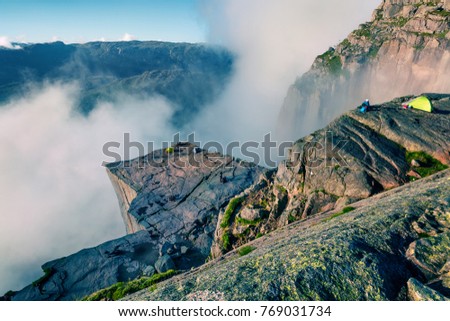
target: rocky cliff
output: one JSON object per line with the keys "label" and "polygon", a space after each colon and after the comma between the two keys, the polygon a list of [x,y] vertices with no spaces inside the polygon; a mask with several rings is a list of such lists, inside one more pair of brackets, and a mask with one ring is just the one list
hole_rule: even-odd
{"label": "rocky cliff", "polygon": [[277,170],[268,172],[255,184],[241,194],[220,214],[212,254],[217,257],[252,240],[293,222],[324,211],[343,209],[346,205],[396,187],[446,168],[450,163],[450,95],[428,94],[435,106],[435,113],[403,109],[401,105],[412,97],[405,97],[380,105],[373,106],[369,112],[364,114],[356,110],[344,114],[325,127],[296,142],[291,149],[289,158],[279,164]]}
{"label": "rocky cliff", "polygon": [[42,268],[45,273],[43,277],[12,296],[12,300],[76,300],[113,284],[172,270],[188,270],[204,263],[209,256],[219,213],[233,197],[252,185],[265,170],[253,164],[235,160],[230,157],[204,151],[186,142],[165,150],[159,150],[138,159],[108,165],[107,170],[116,191],[124,220],[129,235],[106,243],[94,248],[83,250],[73,255],[44,264]]}
{"label": "rocky cliff", "polygon": [[352,109],[368,97],[375,102],[382,102],[396,97],[424,92],[440,92],[445,93],[450,91],[450,19],[450,4],[449,0],[433,1],[409,0],[384,0],[374,13],[371,21],[362,25],[338,45],[316,58],[311,70],[299,78],[289,89],[278,119],[278,131],[284,139],[295,139],[325,125],[343,112]]}
{"label": "rocky cliff", "polygon": [[448,170],[433,176],[355,203],[349,212],[327,212],[290,225],[278,230],[197,269],[126,298],[130,300],[284,300],[450,300],[449,276],[450,238],[450,173]]}

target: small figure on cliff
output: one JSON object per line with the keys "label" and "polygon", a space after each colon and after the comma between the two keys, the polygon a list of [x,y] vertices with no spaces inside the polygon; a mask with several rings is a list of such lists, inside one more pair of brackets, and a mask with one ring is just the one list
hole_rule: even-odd
{"label": "small figure on cliff", "polygon": [[224,184],[225,183],[227,182],[227,178],[223,176],[223,174],[224,173],[220,172],[220,182]]}
{"label": "small figure on cliff", "polygon": [[362,104],[360,110],[363,113],[367,112],[370,107],[370,103],[369,99],[366,99]]}

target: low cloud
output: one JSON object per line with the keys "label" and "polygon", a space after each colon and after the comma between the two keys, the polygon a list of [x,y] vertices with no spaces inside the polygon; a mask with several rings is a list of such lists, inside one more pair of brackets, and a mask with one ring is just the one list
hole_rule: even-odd
{"label": "low cloud", "polygon": [[136,40],[136,37],[135,36],[128,33],[126,33],[118,40],[123,41],[131,41]]}
{"label": "low cloud", "polygon": [[358,0],[339,1],[335,0],[271,0],[267,1],[251,0],[205,0],[200,2],[201,16],[207,27],[209,42],[221,44],[236,53],[235,75],[222,98],[204,113],[193,126],[209,139],[220,138],[226,141],[235,140],[261,140],[265,133],[275,130],[276,120],[289,86],[310,67],[315,57],[345,38],[355,27],[369,19],[379,0],[362,1]]}
{"label": "low cloud", "polygon": [[138,99],[124,94],[119,95],[114,104],[101,104],[86,118],[73,110],[79,92],[75,85],[62,85],[54,84],[32,92],[29,96],[14,101],[0,108],[0,166],[2,173],[0,184],[0,225],[2,229],[0,236],[0,295],[10,289],[17,290],[40,276],[40,265],[47,261],[76,252],[83,248],[97,245],[105,241],[125,235],[125,231],[115,194],[104,169],[101,165],[105,158],[102,153],[103,143],[110,141],[122,142],[124,133],[130,133],[132,140],[144,142],[161,140],[171,136],[172,130],[168,125],[173,109],[161,98]]}
{"label": "low cloud", "polygon": [[2,47],[10,49],[22,49],[21,46],[11,43],[8,37],[4,36],[0,36],[0,47]]}

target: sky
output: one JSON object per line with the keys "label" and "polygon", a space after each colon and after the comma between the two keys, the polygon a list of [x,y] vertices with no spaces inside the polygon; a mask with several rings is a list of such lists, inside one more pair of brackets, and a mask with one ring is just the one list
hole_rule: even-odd
{"label": "sky", "polygon": [[[289,86],[312,65],[314,57],[341,41],[359,24],[369,20],[372,12],[381,0],[158,0],[100,1],[0,0],[0,46],[21,50],[10,42],[47,42],[59,39],[67,43],[100,40],[154,40],[215,43],[226,47],[236,55],[234,75],[223,92],[191,125],[203,139],[222,142],[252,140],[260,142],[265,134],[275,127],[278,114]],[[27,95],[13,100],[0,108],[0,269],[0,295],[10,289],[18,290],[43,274],[39,267],[45,262],[124,235],[125,231],[113,189],[101,164],[104,160],[101,148],[106,141],[121,141],[124,132],[132,132],[132,139],[143,142],[168,140],[180,128],[172,128],[170,122],[174,107],[159,97],[134,97],[125,92],[119,94],[115,104],[100,104],[88,118],[74,117],[72,111],[80,94],[77,84],[56,84],[32,87]]]}
{"label": "sky", "polygon": [[127,1],[119,0],[16,0],[0,0],[0,35],[8,37],[10,41],[33,42],[47,42],[57,40],[61,40],[68,43],[77,43],[103,39],[111,41],[134,38],[142,40],[161,40],[179,42],[205,42],[204,24],[200,21],[198,11],[198,2],[194,0],[131,0]]}

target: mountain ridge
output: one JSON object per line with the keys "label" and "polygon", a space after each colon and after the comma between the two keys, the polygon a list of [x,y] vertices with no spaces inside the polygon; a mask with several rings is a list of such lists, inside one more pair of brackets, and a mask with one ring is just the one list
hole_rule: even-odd
{"label": "mountain ridge", "polygon": [[221,47],[203,44],[132,41],[128,42],[94,42],[83,44],[65,44],[61,42],[25,45],[22,49],[5,49],[0,47],[0,62],[3,67],[0,71],[0,104],[4,104],[18,95],[27,94],[29,83],[40,86],[54,82],[78,82],[81,92],[77,104],[78,111],[86,115],[100,102],[113,102],[121,92],[139,97],[144,97],[156,95],[165,97],[174,107],[176,112],[172,121],[175,126],[182,126],[216,98],[224,89],[233,73],[234,55]]}

